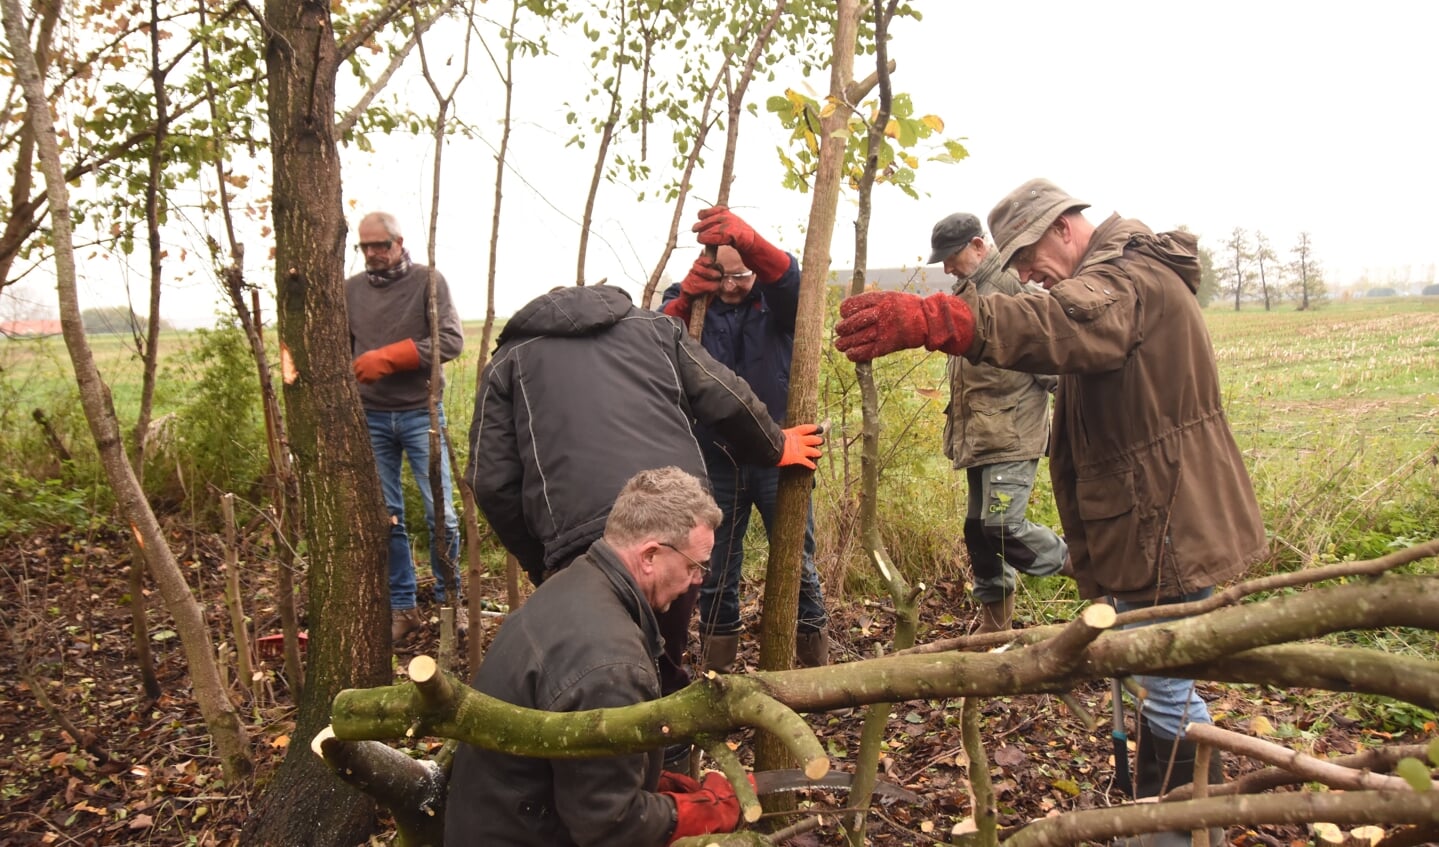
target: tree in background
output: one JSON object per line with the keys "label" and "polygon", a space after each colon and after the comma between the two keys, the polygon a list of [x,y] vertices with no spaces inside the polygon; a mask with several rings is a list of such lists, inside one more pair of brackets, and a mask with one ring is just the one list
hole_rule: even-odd
{"label": "tree in background", "polygon": [[1288,264],[1289,288],[1290,295],[1297,303],[1297,309],[1304,311],[1327,302],[1328,295],[1320,264],[1313,256],[1311,238],[1309,232],[1301,232],[1295,245],[1291,250],[1292,261]]}
{"label": "tree in background", "polygon": [[1254,235],[1254,247],[1251,256],[1257,266],[1257,273],[1265,311],[1270,311],[1272,300],[1266,272],[1266,261],[1272,269],[1278,259],[1271,247],[1268,237],[1257,229]]}
{"label": "tree in background", "polygon": [[1240,310],[1243,297],[1247,294],[1253,281],[1254,274],[1248,267],[1252,254],[1249,247],[1248,234],[1243,228],[1235,227],[1229,239],[1223,244],[1227,254],[1227,265],[1218,273],[1223,294],[1232,295],[1236,312]]}
{"label": "tree in background", "polygon": [[[85,331],[89,334],[127,334],[136,333],[145,334],[148,330],[149,323],[148,319],[135,313],[128,306],[106,306],[83,309],[81,313],[81,318]],[[172,330],[173,326],[163,319],[158,322],[158,328],[162,331]]]}

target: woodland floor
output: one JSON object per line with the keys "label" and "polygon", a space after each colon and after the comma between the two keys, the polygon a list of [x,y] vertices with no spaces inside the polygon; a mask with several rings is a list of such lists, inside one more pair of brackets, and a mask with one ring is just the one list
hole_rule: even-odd
{"label": "woodland floor", "polygon": [[[130,650],[126,539],[118,536],[76,542],[54,533],[0,544],[0,618],[7,640],[0,659],[0,845],[225,845],[238,843],[238,831],[253,802],[249,787],[225,784],[189,691],[187,670],[166,613],[152,608],[149,627],[164,696],[151,703],[141,689]],[[1093,731],[1055,697],[1029,696],[998,699],[986,705],[984,731],[1004,826],[1059,813],[1120,803],[1125,798],[1112,790],[1113,760],[1109,728],[1109,688],[1100,684],[1074,693],[1100,723]],[[881,805],[871,817],[871,845],[948,844],[952,827],[970,814],[957,701],[914,701],[894,706],[888,732],[887,778],[922,795],[922,803]],[[1306,731],[1312,753],[1347,752],[1388,739],[1339,718],[1324,695],[1204,685],[1218,724],[1242,730],[1255,715]],[[257,697],[235,690],[250,721],[259,780],[273,772],[288,745],[294,716],[282,681],[273,673]],[[887,642],[889,617],[881,606],[853,599],[831,605],[836,660],[874,654],[874,644]],[[221,633],[222,560],[214,540],[181,534],[172,542]],[[965,635],[976,613],[959,586],[940,584],[924,600],[925,641]],[[810,716],[838,769],[849,769],[848,756],[857,749],[862,712]],[[1237,845],[1304,845],[1310,838],[1301,828],[1266,827],[1252,830],[1235,827],[1227,835]],[[261,575],[246,572],[246,589],[259,636],[279,632]],[[785,842],[794,846],[843,843],[833,814],[818,829]],[[817,792],[800,796],[810,811],[839,808],[844,796]],[[438,635],[433,625],[399,657],[436,649]],[[753,625],[757,590],[746,589],[746,619]],[[1230,760],[1226,764],[1229,778],[1258,765]],[[82,735],[81,744],[59,728],[60,714]],[[759,647],[747,640],[742,655],[753,668]],[[477,636],[489,641],[497,622],[486,618]],[[30,687],[33,680],[53,704],[48,711]],[[389,844],[391,831],[383,827],[371,843]],[[499,589],[499,580],[489,580],[480,591]]]}

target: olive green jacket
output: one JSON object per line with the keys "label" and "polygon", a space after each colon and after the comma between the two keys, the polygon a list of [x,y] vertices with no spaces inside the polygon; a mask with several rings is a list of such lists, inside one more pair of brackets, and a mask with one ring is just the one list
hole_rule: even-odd
{"label": "olive green jacket", "polygon": [[[1005,462],[1037,459],[1045,454],[1050,436],[1048,398],[1058,381],[1055,377],[1004,369],[988,364],[971,362],[963,357],[951,356],[948,363],[950,395],[943,438],[945,454],[957,469]],[[952,291],[963,298],[969,290],[979,295],[1015,295],[1024,291],[1016,275],[1000,268],[997,251],[992,249],[970,277],[956,282]]]}
{"label": "olive green jacket", "polygon": [[1082,598],[1110,595],[1137,601],[1180,596],[1234,578],[1267,553],[1265,530],[1244,461],[1227,423],[1212,346],[1197,298],[1199,267],[1196,238],[1185,232],[1154,233],[1140,221],[1112,216],[1098,226],[1073,278],[1055,283],[1047,294],[967,296],[977,324],[968,359],[1031,372],[1060,374],[1049,455],[1053,489]]}

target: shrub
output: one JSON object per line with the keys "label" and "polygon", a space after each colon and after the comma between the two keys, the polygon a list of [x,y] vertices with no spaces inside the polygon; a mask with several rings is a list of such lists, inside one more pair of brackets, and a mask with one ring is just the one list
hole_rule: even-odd
{"label": "shrub", "polygon": [[197,330],[194,344],[178,356],[167,370],[165,382],[183,387],[184,402],[172,418],[156,419],[152,443],[156,449],[147,465],[147,494],[162,502],[186,495],[196,515],[218,515],[218,493],[233,492],[244,499],[256,495],[268,465],[258,378],[247,339],[239,327],[224,323],[211,330]]}

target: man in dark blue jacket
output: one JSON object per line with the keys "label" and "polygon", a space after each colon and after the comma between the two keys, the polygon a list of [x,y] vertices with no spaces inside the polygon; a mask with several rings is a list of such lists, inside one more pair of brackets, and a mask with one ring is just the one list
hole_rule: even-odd
{"label": "man in dark blue jacket", "polygon": [[[745,462],[814,466],[820,440],[811,424],[782,431],[746,384],[714,359],[669,318],[634,306],[627,292],[611,285],[558,288],[526,304],[508,321],[482,377],[470,431],[470,457],[465,476],[492,530],[538,586],[566,567],[601,536],[615,497],[628,479],[641,469],[672,465],[702,479],[706,468],[691,420],[720,432]],[[689,682],[683,661],[697,591],[691,591],[658,616],[667,651],[661,663],[661,686],[666,695]]]}
{"label": "man in dark blue jacket", "polygon": [[[702,210],[695,228],[700,243],[718,248],[714,260],[702,255],[682,282],[665,291],[663,312],[687,322],[694,299],[714,294],[705,314],[701,342],[710,355],[739,375],[764,403],[772,418],[784,426],[800,283],[798,259],[770,244],[725,206]],[[742,625],[739,609],[739,587],[744,554],[743,543],[752,508],[757,508],[768,533],[774,522],[779,475],[777,466],[747,464],[725,437],[701,427],[697,430],[713,491],[725,518],[716,533],[712,565],[700,591],[700,626],[704,669],[728,673],[736,658]],[[828,663],[827,619],[822,588],[813,560],[815,546],[812,509],[804,539],[795,662],[802,668]]]}

